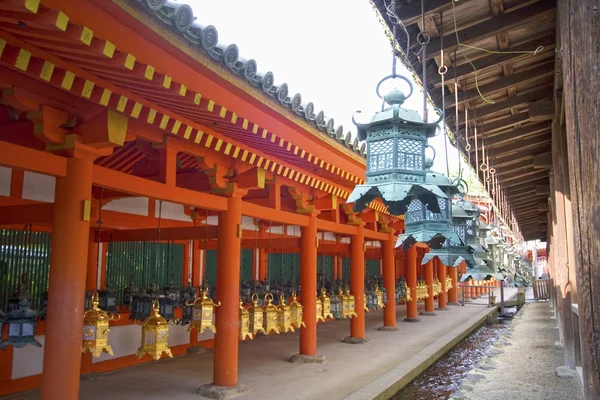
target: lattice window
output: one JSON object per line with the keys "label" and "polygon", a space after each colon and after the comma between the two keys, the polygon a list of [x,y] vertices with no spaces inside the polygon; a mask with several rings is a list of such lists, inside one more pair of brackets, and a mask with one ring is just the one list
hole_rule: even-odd
{"label": "lattice window", "polygon": [[373,142],[369,142],[369,172],[388,170],[393,168],[393,150],[394,144],[392,138]]}
{"label": "lattice window", "polygon": [[409,170],[422,170],[423,168],[422,161],[423,163],[423,141],[404,138],[398,138],[398,168]]}
{"label": "lattice window", "polygon": [[423,210],[424,204],[419,200],[414,198],[409,205],[405,214],[405,223],[418,222],[423,221]]}
{"label": "lattice window", "polygon": [[454,225],[454,230],[460,238],[464,241],[466,236],[466,228],[464,225],[460,224],[461,225]]}
{"label": "lattice window", "polygon": [[425,218],[430,221],[433,220],[439,220],[446,219],[448,218],[447,213],[447,200],[445,199],[438,199],[439,209],[440,207],[440,213],[434,213],[429,210],[426,210]]}
{"label": "lattice window", "polygon": [[467,220],[466,223],[466,234],[470,237],[474,237],[475,235],[475,226],[474,228],[475,221],[473,220]]}

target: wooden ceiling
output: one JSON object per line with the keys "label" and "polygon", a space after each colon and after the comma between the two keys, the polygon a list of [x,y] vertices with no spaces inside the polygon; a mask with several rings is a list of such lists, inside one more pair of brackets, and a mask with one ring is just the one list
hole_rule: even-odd
{"label": "wooden ceiling", "polygon": [[[551,126],[554,113],[554,99],[556,2],[551,0],[462,0],[454,3],[450,0],[396,0],[395,13],[407,29],[410,39],[406,58],[423,82],[423,57],[426,64],[426,87],[437,108],[446,108],[446,122],[473,166],[481,165],[483,153],[496,172],[494,177],[478,168],[480,178],[486,183],[491,194],[494,179],[498,182],[525,240],[546,239],[551,151]],[[392,0],[372,0],[390,29],[392,25],[386,11]],[[404,53],[407,45],[406,33],[398,26],[396,37]],[[424,57],[417,37],[422,32],[430,37]],[[443,65],[448,67],[443,88],[439,68]]]}

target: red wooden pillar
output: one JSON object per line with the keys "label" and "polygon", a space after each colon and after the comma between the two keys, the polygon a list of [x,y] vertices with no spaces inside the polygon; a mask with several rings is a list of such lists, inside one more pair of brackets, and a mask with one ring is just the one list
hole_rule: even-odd
{"label": "red wooden pillar", "polygon": [[238,333],[240,272],[241,233],[241,207],[242,203],[240,194],[234,193],[233,196],[227,198],[227,210],[219,212],[218,221],[217,260],[216,293],[217,300],[222,303],[216,314],[215,324],[217,332],[215,336],[213,381],[216,386],[233,387],[238,385]]}
{"label": "red wooden pillar", "polygon": [[424,268],[425,282],[427,286],[427,290],[428,296],[424,301],[425,305],[425,310],[420,314],[425,315],[435,315],[434,308],[434,294],[433,285],[434,281],[433,274],[433,260],[429,260],[426,264]]}
{"label": "red wooden pillar", "polygon": [[351,292],[355,297],[356,310],[357,317],[351,319],[351,335],[344,340],[349,343],[366,343],[365,332],[364,289],[365,285],[365,255],[364,226],[358,225],[356,234],[351,236],[350,251],[350,288]]}
{"label": "red wooden pillar", "polygon": [[318,245],[317,230],[317,219],[316,215],[309,215],[309,221],[308,226],[301,228],[300,251],[300,284],[301,288],[300,297],[300,301],[303,307],[303,320],[305,327],[300,328],[299,354],[292,356],[291,362],[305,362],[321,363],[325,361],[325,357],[317,356],[317,321],[316,308],[317,286],[317,249]]}
{"label": "red wooden pillar", "polygon": [[454,305],[458,305],[458,280],[457,276],[458,276],[457,268],[453,267],[447,267],[447,270],[451,279],[452,284],[452,288],[448,291],[448,304]]}
{"label": "red wooden pillar", "polygon": [[406,283],[410,290],[411,294],[411,300],[407,302],[407,316],[404,321],[411,322],[418,322],[417,296],[417,249],[415,245],[413,245],[406,251],[405,256],[407,260]]}
{"label": "red wooden pillar", "polygon": [[447,297],[446,274],[446,266],[436,257],[434,260],[437,271],[438,278],[441,284],[441,292],[438,296],[438,310],[447,310]]}
{"label": "red wooden pillar", "polygon": [[53,227],[51,242],[48,309],[44,350],[43,369],[40,395],[42,400],[79,400],[84,295],[86,283],[86,268],[82,268],[88,260],[90,216],[84,211],[90,207],[92,183],[93,157],[87,154],[70,158],[67,162],[67,175],[56,179]]}
{"label": "red wooden pillar", "polygon": [[387,297],[387,302],[384,309],[384,326],[379,330],[384,330],[393,331],[397,330],[396,323],[396,309],[395,276],[395,236],[390,232],[388,239],[381,242],[383,252],[382,257],[383,279]]}

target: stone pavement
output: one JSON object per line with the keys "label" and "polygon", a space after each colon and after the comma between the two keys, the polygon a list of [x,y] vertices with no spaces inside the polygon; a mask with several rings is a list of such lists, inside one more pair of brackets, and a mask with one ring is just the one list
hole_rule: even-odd
{"label": "stone pavement", "polygon": [[554,314],[550,302],[528,302],[512,321],[509,331],[500,338],[474,370],[470,372],[459,391],[454,394],[454,399],[475,400],[509,400],[513,399],[542,400],[575,400],[582,399],[581,389],[577,377],[557,377],[556,368],[564,364],[563,350],[554,345],[559,338],[559,334],[555,324],[556,320],[552,318]]}
{"label": "stone pavement", "polygon": [[[239,350],[239,381],[250,388],[248,392],[235,398],[240,400],[255,399],[343,399],[350,395],[352,399],[370,399],[391,388],[401,378],[425,369],[453,346],[452,341],[458,341],[477,327],[494,309],[486,306],[488,299],[482,298],[460,306],[452,306],[449,311],[438,311],[436,316],[421,316],[421,322],[415,323],[404,322],[406,306],[401,305],[397,307],[398,332],[378,331],[383,319],[382,311],[373,311],[366,314],[366,332],[369,342],[365,344],[346,344],[341,340],[349,334],[349,320],[330,321],[318,324],[318,352],[327,358],[326,364],[293,364],[288,362],[290,356],[298,352],[298,333],[264,336],[251,341],[241,342]],[[108,399],[114,400],[143,398],[147,400],[162,399],[203,399],[196,392],[200,384],[212,382],[213,352],[209,350],[200,354],[190,354],[104,374],[95,379],[83,380],[81,384],[81,400]],[[10,397],[22,400],[39,399],[39,391],[35,391]]]}

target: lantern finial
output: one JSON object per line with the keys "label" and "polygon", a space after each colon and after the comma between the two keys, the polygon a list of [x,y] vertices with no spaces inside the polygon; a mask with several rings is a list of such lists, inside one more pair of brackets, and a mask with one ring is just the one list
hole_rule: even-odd
{"label": "lantern finial", "polygon": [[111,347],[108,343],[109,320],[121,318],[117,313],[116,317],[110,315],[106,312],[99,308],[99,296],[96,290],[91,297],[91,308],[85,311],[84,315],[83,332],[82,353],[90,352],[96,359],[103,353],[114,355]]}

